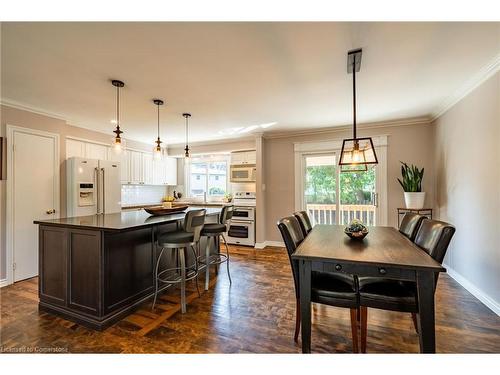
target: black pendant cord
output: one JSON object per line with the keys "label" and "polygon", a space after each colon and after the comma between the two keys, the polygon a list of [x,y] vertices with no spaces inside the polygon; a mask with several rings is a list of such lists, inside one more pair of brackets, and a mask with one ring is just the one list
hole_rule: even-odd
{"label": "black pendant cord", "polygon": [[356,131],[356,55],[354,55],[353,58],[353,137],[355,140],[357,136]]}
{"label": "black pendant cord", "polygon": [[117,129],[120,130],[120,108],[119,103],[120,105],[120,88],[121,87],[117,86]]}
{"label": "black pendant cord", "polygon": [[157,104],[157,131],[158,141],[160,141],[160,109],[159,111],[160,106],[161,105]]}

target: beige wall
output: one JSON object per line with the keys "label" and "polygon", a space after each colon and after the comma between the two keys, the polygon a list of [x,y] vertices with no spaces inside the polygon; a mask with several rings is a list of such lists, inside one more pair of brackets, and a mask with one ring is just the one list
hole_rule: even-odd
{"label": "beige wall", "polygon": [[[427,193],[426,200],[426,205],[431,207],[434,200],[433,145],[433,132],[430,123],[421,123],[412,125],[379,125],[375,127],[362,127],[357,133],[362,136],[388,135],[387,158],[387,169],[388,225],[397,226],[397,207],[404,207],[403,192],[396,178],[400,176],[400,161],[414,164],[425,168],[423,189]],[[294,142],[321,141],[339,139],[351,136],[351,131],[342,130],[290,137],[265,140],[265,159],[266,169],[265,173],[266,189],[266,240],[271,241],[282,241],[275,223],[281,218],[291,214],[295,211],[294,150]]]}
{"label": "beige wall", "polygon": [[500,220],[500,73],[497,73],[435,121],[436,165],[436,204],[440,219],[455,224],[457,231],[444,261],[458,276],[462,277],[484,296],[483,300],[499,313],[500,299],[500,246],[499,242]]}
{"label": "beige wall", "polygon": [[[0,121],[1,129],[0,133],[2,137],[6,137],[6,126],[10,125],[41,130],[54,133],[59,134],[60,138],[60,208],[61,212],[66,212],[66,171],[64,161],[66,158],[66,136],[72,136],[99,142],[110,143],[113,135],[110,128],[110,135],[68,125],[64,120],[59,119],[22,110],[2,105],[0,108]],[[6,218],[5,214],[6,198],[6,182],[5,180],[0,183],[1,214],[0,215],[0,262],[1,266],[0,271],[0,279],[4,279],[6,274],[5,261],[6,254],[5,237],[5,222]],[[151,151],[151,146],[141,143],[128,140],[127,144],[129,147],[147,151]],[[36,160],[33,166],[36,169]]]}

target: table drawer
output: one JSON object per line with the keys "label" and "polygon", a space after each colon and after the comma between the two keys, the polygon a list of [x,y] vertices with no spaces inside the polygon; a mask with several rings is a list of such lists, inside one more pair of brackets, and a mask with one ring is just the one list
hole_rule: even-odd
{"label": "table drawer", "polygon": [[342,262],[312,262],[312,271],[333,272],[339,272],[361,276],[367,276],[382,277],[392,279],[416,281],[416,274],[414,270],[395,268],[377,265],[357,264]]}

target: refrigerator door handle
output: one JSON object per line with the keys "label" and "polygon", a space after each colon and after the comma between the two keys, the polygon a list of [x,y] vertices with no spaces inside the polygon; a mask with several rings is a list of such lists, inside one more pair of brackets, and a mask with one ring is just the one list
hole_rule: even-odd
{"label": "refrigerator door handle", "polygon": [[96,200],[96,214],[99,214],[100,212],[100,195],[99,172],[99,168],[95,168],[95,178],[96,184],[95,186],[97,199]]}
{"label": "refrigerator door handle", "polygon": [[101,185],[102,189],[102,213],[105,213],[105,169],[103,168],[101,168],[102,174],[102,181]]}

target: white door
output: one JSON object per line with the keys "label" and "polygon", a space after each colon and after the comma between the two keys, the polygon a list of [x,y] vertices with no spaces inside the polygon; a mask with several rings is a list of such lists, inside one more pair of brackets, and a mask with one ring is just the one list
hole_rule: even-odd
{"label": "white door", "polygon": [[66,142],[66,159],[68,159],[71,157],[76,157],[83,158],[85,157],[86,149],[85,142],[80,141],[72,139],[67,139]]}
{"label": "white door", "polygon": [[303,189],[302,209],[307,211],[313,224],[334,224],[347,225],[354,219],[360,220],[367,225],[380,225],[379,214],[379,198],[378,188],[381,184],[377,184],[378,166],[369,167],[367,171],[353,172],[341,172],[337,164],[337,152],[304,154],[302,163]]}
{"label": "white door", "polygon": [[8,127],[8,162],[9,166],[8,175],[9,182],[7,198],[8,204],[8,214],[7,218],[8,228],[8,244],[13,271],[12,281],[22,280],[38,275],[38,226],[32,223],[38,219],[51,219],[59,217],[59,139],[58,135],[14,127]]}

